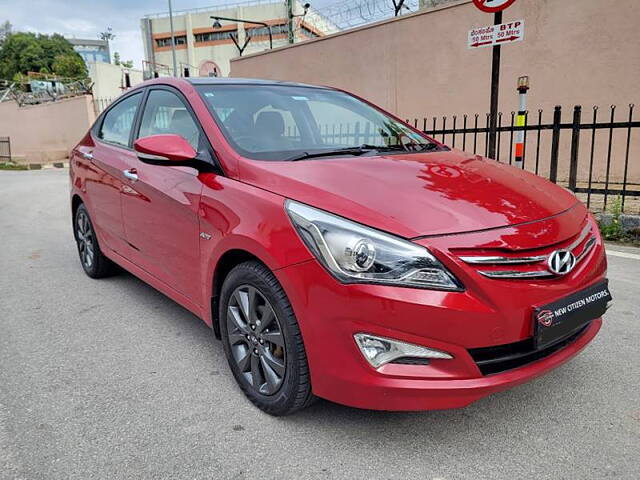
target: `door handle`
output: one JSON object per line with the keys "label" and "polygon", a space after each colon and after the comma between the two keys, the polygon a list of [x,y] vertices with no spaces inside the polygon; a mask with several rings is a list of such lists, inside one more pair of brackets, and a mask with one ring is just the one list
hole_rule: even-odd
{"label": "door handle", "polygon": [[137,182],[138,178],[137,172],[135,168],[130,168],[132,169],[124,170],[123,172],[124,176],[128,179],[133,182]]}
{"label": "door handle", "polygon": [[94,159],[94,156],[90,153],[83,152],[82,155],[82,156],[85,160],[89,160],[90,161]]}

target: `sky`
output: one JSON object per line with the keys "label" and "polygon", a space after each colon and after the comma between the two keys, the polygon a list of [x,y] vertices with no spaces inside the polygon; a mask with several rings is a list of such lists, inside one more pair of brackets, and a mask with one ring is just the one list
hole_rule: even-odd
{"label": "sky", "polygon": [[[13,31],[27,31],[50,34],[59,33],[68,37],[96,39],[98,33],[111,27],[116,37],[111,43],[111,52],[119,52],[122,60],[133,60],[136,68],[142,68],[143,48],[140,27],[140,20],[145,14],[164,12],[168,11],[167,0],[0,0],[0,24],[7,20],[13,25]],[[237,0],[172,0],[173,9],[177,10],[235,3]],[[311,0],[312,5],[319,7],[334,3],[337,0]]]}

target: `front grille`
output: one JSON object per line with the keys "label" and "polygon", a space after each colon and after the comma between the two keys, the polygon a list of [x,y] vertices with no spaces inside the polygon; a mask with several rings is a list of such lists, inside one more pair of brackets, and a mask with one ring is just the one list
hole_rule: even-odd
{"label": "front grille", "polygon": [[585,259],[596,243],[596,238],[592,230],[591,224],[587,223],[575,237],[559,244],[542,247],[519,254],[508,253],[499,251],[487,251],[477,252],[466,250],[462,253],[457,252],[462,261],[476,268],[480,274],[486,277],[496,279],[547,279],[557,277],[547,267],[547,261],[550,254],[557,249],[567,250],[572,252],[576,260],[576,265]]}
{"label": "front grille", "polygon": [[571,333],[566,337],[551,345],[538,350],[534,349],[534,342],[532,337],[528,339],[514,343],[496,346],[476,348],[468,350],[483,375],[489,375],[499,373],[529,364],[546,357],[560,350],[575,341],[588,327],[590,323]]}

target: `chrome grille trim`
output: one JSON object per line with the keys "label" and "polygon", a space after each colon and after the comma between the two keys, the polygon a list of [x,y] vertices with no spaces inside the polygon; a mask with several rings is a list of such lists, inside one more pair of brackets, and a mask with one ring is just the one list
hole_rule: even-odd
{"label": "chrome grille trim", "polygon": [[489,278],[504,279],[518,279],[537,278],[554,277],[555,275],[548,271],[539,270],[537,271],[479,271],[477,272]]}
{"label": "chrome grille trim", "polygon": [[467,264],[517,264],[532,263],[542,261],[546,259],[546,255],[539,255],[541,256],[518,257],[490,256],[465,256],[459,258]]}
{"label": "chrome grille trim", "polygon": [[[508,264],[522,264],[539,262],[546,259],[548,255],[541,255],[537,256],[519,257],[495,256],[463,256],[459,257],[463,262],[470,264],[493,264],[497,265]],[[580,233],[576,240],[566,247],[564,248],[571,251],[583,242],[585,238],[591,231],[591,225],[587,224]]]}
{"label": "chrome grille trim", "polygon": [[572,251],[574,249],[583,242],[586,237],[591,231],[591,225],[587,224],[581,232],[579,236],[576,240],[566,247],[565,248],[566,250],[570,250]]}
{"label": "chrome grille trim", "polygon": [[576,256],[576,264],[580,262],[592,249],[596,243],[596,239],[593,235],[585,244],[581,253],[580,254]]}
{"label": "chrome grille trim", "polygon": [[[463,256],[459,257],[463,262],[473,265],[512,265],[533,264],[546,261],[549,255],[537,255],[535,256],[516,257],[498,256]],[[574,253],[576,261],[576,265],[584,259],[589,254],[596,244],[596,237],[592,232],[591,224],[587,224],[572,243],[563,248]],[[478,270],[478,273],[488,278],[501,279],[520,279],[543,278],[553,278],[558,276],[546,269],[546,263],[544,264],[545,270],[533,270],[529,271],[511,270]],[[573,251],[583,243],[584,242],[581,253],[577,254]],[[585,241],[585,240],[591,233],[591,236]]]}

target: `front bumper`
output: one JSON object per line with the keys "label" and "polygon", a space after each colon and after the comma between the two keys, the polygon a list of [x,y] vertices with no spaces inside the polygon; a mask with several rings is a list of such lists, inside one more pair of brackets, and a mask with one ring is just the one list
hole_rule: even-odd
{"label": "front bumper", "polygon": [[[592,322],[576,341],[556,353],[534,363],[502,373],[483,377],[460,379],[438,379],[408,378],[409,375],[419,375],[418,370],[426,367],[414,365],[402,365],[388,364],[379,371],[354,371],[346,367],[331,378],[332,386],[329,391],[316,393],[320,396],[339,403],[355,407],[380,410],[426,410],[460,408],[493,393],[501,391],[526,382],[541,375],[561,365],[577,354],[595,337],[601,326],[601,318]],[[434,360],[431,365],[437,362],[441,363],[447,360]]]}
{"label": "front bumper", "polygon": [[[288,295],[299,322],[305,345],[314,393],[320,397],[353,407],[383,410],[425,410],[463,407],[487,395],[526,382],[566,362],[580,351],[595,337],[601,326],[601,319],[596,319],[570,344],[544,358],[518,368],[495,374],[483,376],[468,349],[518,341],[533,335],[530,313],[532,297],[522,288],[519,303],[512,298],[507,310],[499,310],[490,296],[463,292],[446,292],[371,285],[343,285],[328,274],[314,259],[275,272]],[[363,358],[352,336],[356,332],[364,332],[425,346],[450,353],[454,358],[450,360],[431,360],[429,365],[388,364],[376,370]]]}

